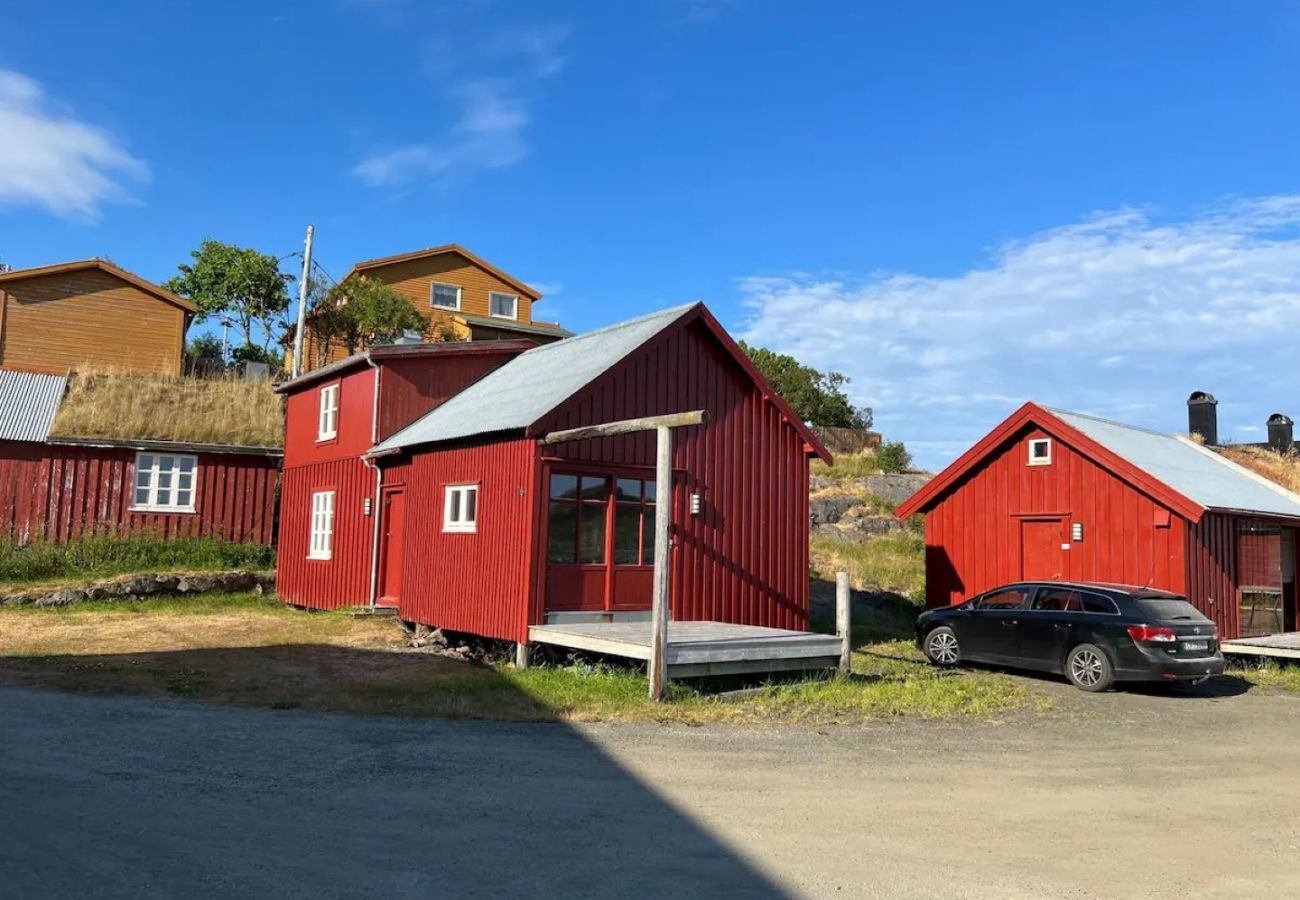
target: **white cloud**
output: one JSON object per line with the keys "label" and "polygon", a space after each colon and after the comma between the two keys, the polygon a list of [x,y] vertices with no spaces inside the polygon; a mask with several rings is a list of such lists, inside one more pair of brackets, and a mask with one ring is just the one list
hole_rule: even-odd
{"label": "white cloud", "polygon": [[880,430],[907,441],[924,465],[944,465],[1026,399],[1170,430],[1186,429],[1184,399],[1194,389],[1209,389],[1219,397],[1221,422],[1250,422],[1300,396],[1295,336],[1300,330],[1300,196],[1278,196],[1227,202],[1174,221],[1159,221],[1142,210],[1121,209],[1004,245],[989,264],[947,279],[892,272],[851,279],[807,275],[743,278],[739,284],[752,316],[744,331],[746,340],[787,352],[816,367],[846,372],[855,402],[875,407]]}
{"label": "white cloud", "polygon": [[40,206],[55,214],[95,220],[103,203],[129,199],[118,178],[141,179],[149,177],[146,165],[128,153],[113,134],[54,109],[38,83],[20,73],[0,68],[0,205]]}
{"label": "white cloud", "polygon": [[441,134],[430,140],[405,144],[373,153],[354,167],[354,174],[372,187],[402,185],[422,179],[444,182],[467,177],[479,172],[509,167],[523,161],[530,149],[525,133],[530,120],[527,86],[558,74],[566,63],[562,50],[572,30],[565,25],[507,26],[473,44],[441,37],[431,44],[431,69],[437,73],[487,67],[516,67],[514,73],[492,77],[462,77],[447,94],[460,108],[459,118]]}

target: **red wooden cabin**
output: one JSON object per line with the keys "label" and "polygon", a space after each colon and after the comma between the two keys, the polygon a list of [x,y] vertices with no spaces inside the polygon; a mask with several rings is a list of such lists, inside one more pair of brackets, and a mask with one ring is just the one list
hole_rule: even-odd
{"label": "red wooden cabin", "polygon": [[1295,544],[1300,522],[1300,497],[1185,437],[1155,432],[1027,403],[898,508],[900,518],[925,513],[927,606],[955,604],[1001,584],[1023,580],[1063,580],[1151,586],[1183,594],[1216,623],[1225,639],[1295,629]]}
{"label": "red wooden cabin", "polygon": [[[319,607],[369,603],[395,607],[405,620],[524,644],[530,625],[568,620],[601,621],[644,618],[649,610],[652,564],[648,550],[654,519],[654,436],[637,434],[546,447],[541,438],[557,430],[698,409],[709,410],[710,424],[683,430],[673,446],[670,607],[673,619],[806,629],[808,621],[808,472],[812,456],[830,457],[707,310],[696,303],[521,352],[505,344],[489,364],[490,343],[411,349],[413,369],[442,364],[464,387],[394,411],[383,384],[390,378],[382,350],[369,351],[368,369],[336,369],[340,391],[336,405],[318,371],[281,387],[289,396],[279,592],[290,602]],[[299,461],[322,450],[310,446],[337,405],[339,445],[314,464]]]}

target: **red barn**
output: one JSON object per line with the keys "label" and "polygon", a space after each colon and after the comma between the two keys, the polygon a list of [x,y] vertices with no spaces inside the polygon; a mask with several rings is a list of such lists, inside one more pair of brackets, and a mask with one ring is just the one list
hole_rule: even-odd
{"label": "red barn", "polygon": [[1165,434],[1027,403],[898,508],[900,518],[925,513],[927,607],[957,603],[1001,584],[1023,580],[1065,580],[1145,585],[1183,594],[1216,623],[1225,639],[1295,629],[1295,533],[1300,527],[1300,497],[1181,435]]}
{"label": "red barn", "polygon": [[[408,621],[522,643],[542,623],[639,621],[648,617],[653,567],[650,553],[655,516],[670,515],[671,618],[797,630],[808,628],[808,479],[810,458],[829,455],[702,304],[676,308],[522,352],[515,344],[458,344],[378,349],[280,386],[289,396],[279,586],[285,600],[313,607],[372,604],[394,607]],[[553,445],[542,443],[549,432],[698,409],[710,412],[709,424],[682,430],[673,444],[671,510],[655,507],[654,434],[633,434]],[[408,353],[409,380],[438,381],[439,390],[414,391],[402,404],[388,393],[390,354]]]}

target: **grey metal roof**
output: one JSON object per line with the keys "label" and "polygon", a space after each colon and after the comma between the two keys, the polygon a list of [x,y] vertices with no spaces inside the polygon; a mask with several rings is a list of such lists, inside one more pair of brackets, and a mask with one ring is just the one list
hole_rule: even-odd
{"label": "grey metal roof", "polygon": [[665,310],[528,350],[373,448],[372,453],[382,453],[416,445],[526,428],[626,357],[630,353],[696,307],[696,303]]}
{"label": "grey metal roof", "polygon": [[0,440],[38,442],[45,441],[66,388],[67,377],[7,370],[0,370]]}
{"label": "grey metal roof", "polygon": [[1053,415],[1192,501],[1208,509],[1232,510],[1300,518],[1300,497],[1183,436],[1158,432],[1121,424],[1087,415],[1052,409]]}

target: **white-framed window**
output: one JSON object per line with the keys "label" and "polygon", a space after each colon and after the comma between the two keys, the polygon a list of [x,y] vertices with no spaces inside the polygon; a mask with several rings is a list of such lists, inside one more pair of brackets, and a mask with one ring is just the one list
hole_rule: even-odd
{"label": "white-framed window", "polygon": [[503,293],[491,292],[489,296],[490,306],[489,312],[492,317],[512,319],[517,319],[518,301],[518,296]]}
{"label": "white-framed window", "polygon": [[321,388],[319,399],[318,426],[318,441],[330,440],[337,436],[339,391],[340,385],[335,383]]}
{"label": "white-framed window", "polygon": [[461,286],[453,284],[434,282],[431,286],[431,306],[436,308],[459,311],[461,307]]}
{"label": "white-framed window", "polygon": [[193,513],[195,481],[197,470],[196,456],[143,452],[136,454],[132,504],[132,510],[163,512]]}
{"label": "white-framed window", "polygon": [[312,559],[327,560],[332,558],[332,541],[335,500],[335,491],[330,490],[313,492],[311,502],[311,520],[308,558]]}
{"label": "white-framed window", "polygon": [[443,532],[476,532],[477,506],[478,485],[474,484],[446,485],[445,492]]}
{"label": "white-framed window", "polygon": [[1052,460],[1052,442],[1050,438],[1035,438],[1028,441],[1028,465],[1035,466],[1041,466],[1050,465]]}

